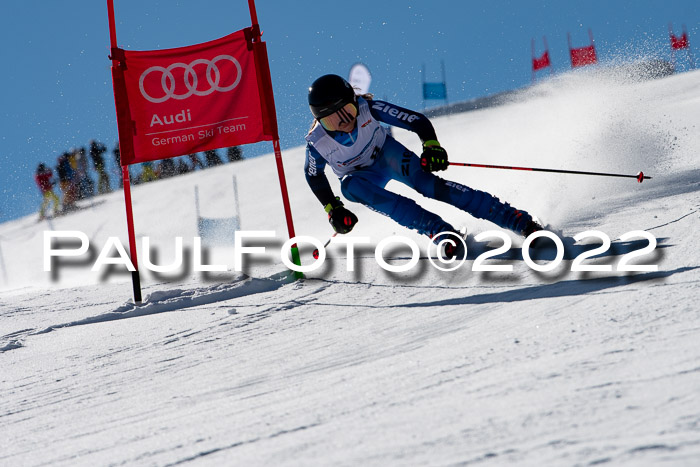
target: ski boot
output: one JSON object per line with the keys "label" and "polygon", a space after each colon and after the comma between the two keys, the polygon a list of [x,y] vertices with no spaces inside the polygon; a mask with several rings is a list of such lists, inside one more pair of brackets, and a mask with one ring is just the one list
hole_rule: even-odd
{"label": "ski boot", "polygon": [[466,235],[456,231],[453,231],[451,235],[446,235],[445,238],[444,247],[442,257],[448,260],[463,260],[466,256]]}
{"label": "ski boot", "polygon": [[533,233],[539,231],[544,230],[544,228],[540,223],[533,219],[530,219],[521,233],[523,237],[527,238],[529,236]]}

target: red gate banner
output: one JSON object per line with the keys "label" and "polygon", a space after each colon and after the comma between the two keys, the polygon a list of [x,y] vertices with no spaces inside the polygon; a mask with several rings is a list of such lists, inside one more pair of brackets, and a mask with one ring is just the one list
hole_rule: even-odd
{"label": "red gate banner", "polygon": [[533,58],[533,71],[537,71],[548,67],[551,65],[548,51],[545,51],[541,57],[539,58]]}
{"label": "red gate banner", "polygon": [[[266,140],[272,141],[274,150],[285,216],[290,240],[295,236],[280,147],[273,92],[266,45],[262,40],[254,0],[248,0],[252,26],[216,40],[192,46],[165,50],[136,52],[123,50],[117,46],[116,27],[113,0],[107,0],[109,23],[113,82],[117,119],[131,262],[137,270],[131,272],[135,304],[142,303],[136,248],[128,165],[132,164]],[[301,265],[297,244],[293,244],[290,249],[294,264]],[[304,277],[299,271],[295,271],[295,278]]]}
{"label": "red gate banner", "polygon": [[123,66],[113,67],[114,81],[114,87],[120,123],[120,140],[130,138],[133,143],[133,151],[122,151],[122,165],[162,159],[214,149],[274,139],[265,101],[267,93],[264,84],[264,77],[258,76],[255,53],[264,43],[252,41],[253,33],[252,28],[246,28],[219,39],[187,47],[150,51],[126,51],[122,49],[112,50]]}
{"label": "red gate banner", "polygon": [[571,48],[570,52],[572,68],[584,66],[597,63],[597,58],[595,49],[594,45],[584,47],[572,49]]}
{"label": "red gate banner", "polygon": [[671,34],[671,48],[674,50],[679,50],[689,48],[689,43],[688,36],[687,32],[683,32],[683,33],[679,38],[672,33]]}

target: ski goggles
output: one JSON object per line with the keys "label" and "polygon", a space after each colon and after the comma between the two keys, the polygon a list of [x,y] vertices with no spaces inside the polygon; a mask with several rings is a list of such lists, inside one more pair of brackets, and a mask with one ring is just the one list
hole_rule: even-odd
{"label": "ski goggles", "polygon": [[325,129],[329,131],[338,131],[340,126],[352,122],[357,117],[358,111],[356,106],[352,103],[349,103],[344,106],[335,112],[318,120]]}

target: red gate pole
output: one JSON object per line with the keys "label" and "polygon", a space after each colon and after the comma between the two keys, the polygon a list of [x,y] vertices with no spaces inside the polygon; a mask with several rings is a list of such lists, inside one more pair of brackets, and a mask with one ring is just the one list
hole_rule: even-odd
{"label": "red gate pole", "polygon": [[[259,65],[257,72],[262,75],[262,83],[266,83],[263,90],[264,95],[263,98],[267,103],[266,107],[267,115],[272,127],[273,145],[282,198],[289,238],[291,239],[296,237],[294,228],[285,175],[279,139],[275,107],[268,61],[267,56],[266,49],[260,47],[259,57],[264,56],[265,60],[256,60],[256,67]],[[259,25],[254,0],[248,0],[252,26],[254,30],[259,31]],[[292,262],[298,266],[301,266],[300,256],[297,243],[291,245]],[[296,271],[294,273],[295,278],[299,279],[303,278],[303,273]]]}
{"label": "red gate pole", "polygon": [[[140,284],[133,217],[128,165],[122,165],[123,188],[124,192],[131,262],[135,269],[131,274],[132,280],[134,303],[138,305],[142,303],[142,297]],[[133,160],[133,144],[131,137],[133,133],[131,127],[131,118],[123,113],[128,111],[128,106],[119,100],[117,91],[115,93],[115,106],[117,110],[117,116],[119,136],[120,155],[128,160]],[[124,84],[124,72],[119,53],[117,43],[113,0],[107,0],[109,20],[112,67],[115,90]]]}
{"label": "red gate pole", "polygon": [[253,26],[259,24],[258,21],[256,9],[254,0],[248,0],[250,14],[251,18],[251,22]]}
{"label": "red gate pole", "polygon": [[132,273],[132,280],[134,299],[135,304],[141,304],[142,298],[140,283],[140,278],[138,268],[135,234],[134,228],[130,184],[130,179],[128,165],[122,167],[123,185],[125,201],[127,221],[130,252],[131,261],[135,269]]}

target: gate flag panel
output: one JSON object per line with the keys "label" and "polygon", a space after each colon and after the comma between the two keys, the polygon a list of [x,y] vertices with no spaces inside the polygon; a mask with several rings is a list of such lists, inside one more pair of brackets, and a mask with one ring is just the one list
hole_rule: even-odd
{"label": "gate flag panel", "polygon": [[[117,119],[131,263],[135,269],[132,276],[135,303],[142,303],[128,166],[132,164],[266,140],[272,140],[289,239],[295,238],[295,234],[282,160],[266,43],[262,40],[254,0],[248,0],[252,25],[222,38],[196,45],[170,49],[137,52],[127,51],[117,46],[114,0],[107,0],[109,22],[113,83]],[[301,265],[297,244],[292,244],[290,254],[295,265]],[[295,270],[295,277],[299,279],[303,275]]]}
{"label": "gate flag panel", "polygon": [[422,77],[422,88],[424,104],[425,107],[425,101],[434,99],[443,100],[447,103],[447,97],[446,78],[444,61],[441,61],[442,81],[440,82],[425,82],[425,65],[423,64],[421,73]]}
{"label": "gate flag panel", "polygon": [[534,82],[536,78],[536,72],[545,68],[549,68],[550,75],[552,74],[552,70],[550,56],[547,42],[546,37],[543,37],[543,41],[545,48],[544,53],[539,57],[535,57],[535,39],[533,38],[531,43],[532,55],[531,53],[532,61],[532,81]]}
{"label": "gate flag panel", "polygon": [[117,51],[125,66],[123,70],[124,86],[115,90],[119,99],[128,103],[134,149],[131,159],[127,158],[121,163],[130,164],[178,156],[272,139],[271,135],[265,132],[255,59],[251,44],[246,37],[253,37],[249,28],[213,41],[182,48],[150,51]]}
{"label": "gate flag panel", "polygon": [[568,42],[572,68],[575,68],[589,65],[597,63],[597,56],[593,36],[591,29],[589,29],[590,46],[588,46],[577,48],[572,48],[571,37],[570,33],[567,33]]}
{"label": "gate flag panel", "polygon": [[674,34],[672,24],[669,22],[669,28],[670,42],[672,57],[672,63],[675,69],[676,63],[676,52],[684,50],[687,51],[689,63],[691,68],[695,68],[694,59],[690,46],[688,32],[685,25],[682,25],[682,32],[681,36],[677,36]]}

